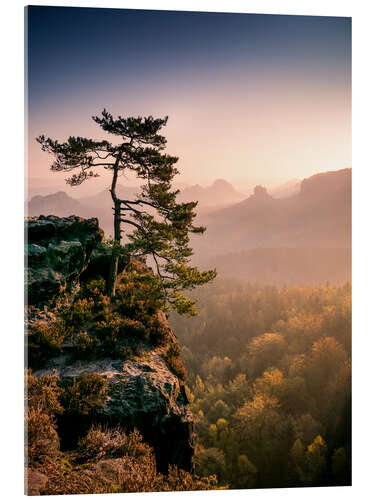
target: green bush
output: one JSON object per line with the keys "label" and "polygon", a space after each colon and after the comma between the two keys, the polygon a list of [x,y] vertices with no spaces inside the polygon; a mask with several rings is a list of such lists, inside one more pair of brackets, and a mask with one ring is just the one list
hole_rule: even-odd
{"label": "green bush", "polygon": [[164,297],[161,290],[160,285],[153,275],[132,273],[124,275],[119,279],[116,294],[116,298],[118,306],[118,311],[122,314],[133,319],[138,320],[146,324],[150,317],[154,315],[159,310],[163,308],[164,304]]}
{"label": "green bush", "polygon": [[152,345],[159,346],[164,346],[170,342],[170,329],[167,323],[161,320],[157,313],[153,315],[153,316],[149,318],[148,322],[149,334],[149,340]]}

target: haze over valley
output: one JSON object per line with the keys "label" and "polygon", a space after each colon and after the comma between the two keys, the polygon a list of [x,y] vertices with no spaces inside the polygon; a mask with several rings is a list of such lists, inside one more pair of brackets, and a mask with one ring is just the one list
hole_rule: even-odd
{"label": "haze over valley", "polygon": [[[197,201],[197,223],[208,227],[203,236],[199,235],[191,237],[194,250],[193,262],[208,267],[216,267],[219,275],[257,283],[282,285],[331,283],[338,284],[351,279],[351,169],[343,169],[338,171],[322,172],[301,181],[295,179],[269,190],[261,186],[256,186],[248,197],[237,190],[227,181],[219,179],[207,186],[181,184],[179,201]],[[68,216],[74,214],[84,217],[97,217],[108,238],[112,233],[112,204],[109,191],[105,189],[89,196],[77,197],[79,187],[74,191],[75,197],[71,196],[71,189],[67,186],[67,190],[32,196],[26,208],[29,215],[47,215]],[[134,198],[139,188],[120,184],[118,195],[122,198]]]}

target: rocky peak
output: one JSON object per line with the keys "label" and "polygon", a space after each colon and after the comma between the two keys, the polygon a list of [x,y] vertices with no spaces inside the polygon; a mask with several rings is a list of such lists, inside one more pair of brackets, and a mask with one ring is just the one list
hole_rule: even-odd
{"label": "rocky peak", "polygon": [[262,200],[269,200],[273,198],[269,195],[269,194],[266,188],[260,185],[256,185],[254,189],[253,194],[251,197],[252,199],[261,201]]}

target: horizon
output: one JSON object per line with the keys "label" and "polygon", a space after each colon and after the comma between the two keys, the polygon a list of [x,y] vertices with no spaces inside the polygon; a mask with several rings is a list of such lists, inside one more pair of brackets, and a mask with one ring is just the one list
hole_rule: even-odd
{"label": "horizon", "polygon": [[[91,196],[94,196],[107,190],[108,186],[103,187],[103,178],[101,184],[95,182],[83,184],[83,191],[76,187],[72,187],[64,183],[64,187],[55,186],[53,183],[48,185],[40,183],[46,180],[42,178],[35,178],[30,180],[25,186],[25,201],[30,200],[35,196],[48,196],[53,195],[59,192],[64,192],[70,197],[77,200]],[[324,171],[317,172],[308,177],[300,178],[293,178],[280,183],[276,182],[267,185],[261,182],[254,181],[246,186],[230,182],[228,179],[220,178],[214,179],[208,184],[194,182],[190,183],[177,181],[172,184],[175,189],[179,189],[181,193],[186,189],[197,187],[205,189],[210,188],[219,181],[224,181],[237,191],[237,193],[248,197],[252,195],[256,186],[263,186],[272,196],[272,191],[284,188],[291,187],[293,183],[300,184],[305,180],[315,175],[323,174],[333,172],[338,172],[341,170],[351,170],[351,167],[341,169]],[[120,186],[130,188],[138,188],[140,184],[136,184],[137,178],[134,183],[130,184],[123,183],[120,178],[119,183]],[[47,190],[51,190],[47,193],[37,192],[38,189],[42,191]],[[95,189],[89,189],[89,186],[95,186]],[[29,195],[30,191],[34,191],[33,195]],[[292,193],[286,197],[293,196]]]}
{"label": "horizon", "polygon": [[[39,178],[59,190],[66,190],[63,175],[47,170],[52,158],[41,151],[34,138],[42,133],[61,140],[72,134],[96,138],[104,137],[90,117],[105,107],[115,115],[170,115],[164,133],[168,141],[167,152],[180,157],[178,182],[206,186],[218,178],[225,179],[238,189],[256,184],[276,186],[295,178],[302,179],[323,171],[340,170],[351,166],[351,19],[336,17],[209,13],[126,9],[39,7],[28,7],[28,147],[29,187],[33,188],[33,179]],[[78,191],[99,190],[109,173],[100,181],[68,192],[74,197],[79,197]],[[111,37],[91,37],[93,31],[103,33],[111,29]]]}

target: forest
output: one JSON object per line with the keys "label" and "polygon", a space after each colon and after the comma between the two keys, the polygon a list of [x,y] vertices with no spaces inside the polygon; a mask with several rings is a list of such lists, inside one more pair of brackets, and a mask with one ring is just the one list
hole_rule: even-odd
{"label": "forest", "polygon": [[193,318],[185,318],[171,313],[169,320],[182,346],[182,356],[188,372],[188,394],[195,421],[195,471],[202,476],[216,475],[220,485],[227,485],[231,488],[256,488],[351,485],[351,285],[307,287],[295,286],[287,288],[246,284],[227,279],[218,278],[193,294],[198,301],[198,315]]}

